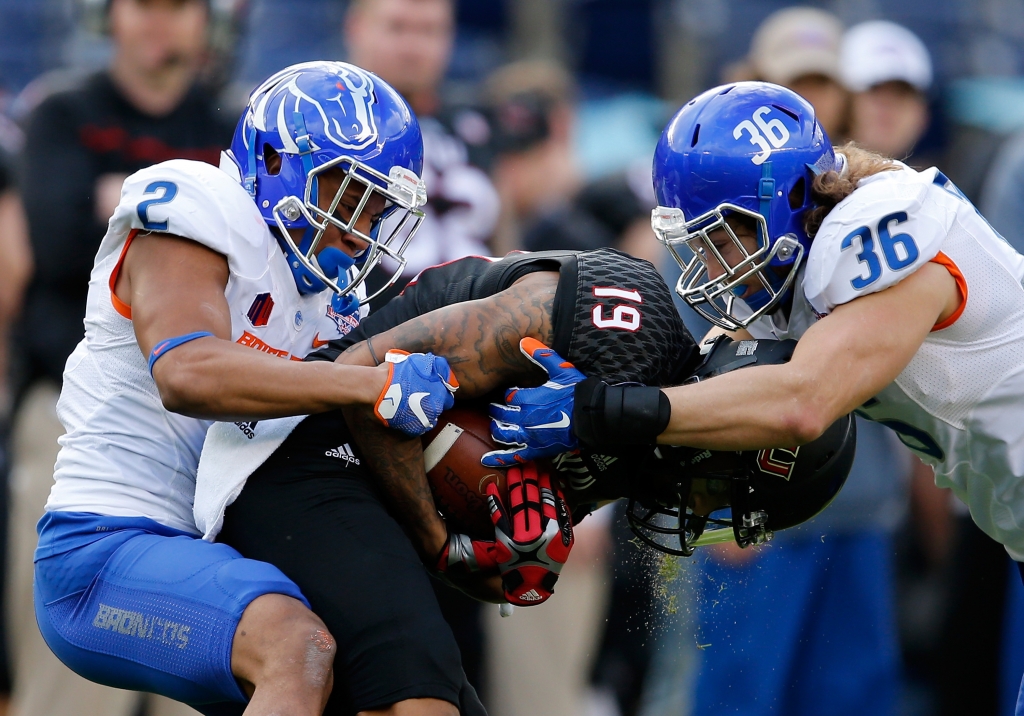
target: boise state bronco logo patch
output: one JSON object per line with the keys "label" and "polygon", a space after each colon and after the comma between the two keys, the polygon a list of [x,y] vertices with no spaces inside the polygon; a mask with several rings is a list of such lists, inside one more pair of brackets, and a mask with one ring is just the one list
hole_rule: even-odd
{"label": "boise state bronco logo patch", "polygon": [[267,325],[274,306],[274,302],[270,293],[266,292],[257,295],[248,310],[247,317],[250,323],[255,327],[261,327]]}
{"label": "boise state bronco logo patch", "polygon": [[352,330],[358,326],[360,320],[358,312],[353,315],[346,315],[336,310],[332,305],[327,305],[326,314],[336,325],[341,336],[345,336]]}

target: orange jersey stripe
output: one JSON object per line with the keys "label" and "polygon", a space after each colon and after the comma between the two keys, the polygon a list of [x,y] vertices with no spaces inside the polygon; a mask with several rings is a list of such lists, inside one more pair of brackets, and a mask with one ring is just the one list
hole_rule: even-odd
{"label": "orange jersey stripe", "polygon": [[968,286],[965,278],[957,265],[948,256],[940,251],[932,261],[946,268],[955,280],[960,296],[960,303],[956,310],[948,317],[944,320],[938,323],[931,329],[933,332],[947,328],[953,325],[959,318],[965,309],[968,298]]}
{"label": "orange jersey stripe", "polygon": [[134,229],[129,232],[117,262],[111,273],[109,281],[109,286],[112,305],[117,313],[128,320],[132,320],[132,314],[131,307],[118,298],[115,292],[115,285],[125,258],[127,252],[133,240],[138,233],[139,229]]}

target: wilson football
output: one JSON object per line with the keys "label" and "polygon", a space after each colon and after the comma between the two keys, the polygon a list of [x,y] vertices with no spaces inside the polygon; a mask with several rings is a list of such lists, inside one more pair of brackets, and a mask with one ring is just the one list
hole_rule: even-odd
{"label": "wilson football", "polygon": [[423,437],[424,457],[427,474],[437,507],[446,518],[451,529],[481,539],[493,539],[494,533],[485,495],[487,484],[496,483],[502,500],[507,500],[505,471],[482,466],[479,461],[485,452],[500,448],[491,438],[488,417],[483,409],[459,407],[443,413],[436,426]]}

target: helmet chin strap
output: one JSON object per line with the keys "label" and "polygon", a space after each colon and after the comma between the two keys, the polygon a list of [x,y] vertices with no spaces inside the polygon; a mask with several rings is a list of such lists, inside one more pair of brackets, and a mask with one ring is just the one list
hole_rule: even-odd
{"label": "helmet chin strap", "polygon": [[[284,238],[280,236],[278,230],[273,231],[287,260],[290,269],[293,275],[297,289],[301,295],[305,295],[323,290],[324,284],[301,263],[289,244]],[[315,230],[311,227],[307,226],[304,230],[302,238],[298,244],[301,251],[308,246],[313,236]]]}
{"label": "helmet chin strap", "polygon": [[[325,275],[334,280],[343,290],[349,284],[348,269],[356,264],[356,259],[335,247],[326,247],[311,259],[322,269]],[[306,295],[323,291],[326,287],[324,283],[299,262],[294,252],[284,239],[276,235],[279,244],[283,251],[291,269],[295,283],[300,295]],[[359,309],[359,297],[353,292],[343,296],[336,294],[332,299],[332,309],[344,315],[350,315]],[[299,245],[301,249],[309,245],[316,230],[308,226],[304,231],[302,239]]]}
{"label": "helmet chin strap", "polygon": [[[335,281],[341,289],[346,288],[349,282],[347,272],[357,261],[336,247],[327,247],[309,259],[320,267],[325,276]],[[311,155],[313,147],[301,112],[295,111],[292,115],[293,131],[304,173],[310,183],[309,196],[316,198],[318,193],[318,181],[313,173],[314,167]],[[297,287],[301,295],[320,292],[326,288],[325,284],[302,264],[286,241],[279,237],[279,242],[285,254],[293,273]],[[343,296],[336,294],[332,299],[332,309],[347,316],[359,309],[359,299],[353,292]],[[308,253],[315,238],[317,229],[307,223],[297,248],[304,253]]]}
{"label": "helmet chin strap", "polygon": [[[747,290],[747,286],[738,286],[732,289],[732,293],[739,298],[753,311],[758,311],[771,301],[785,282],[785,277],[781,277],[767,268],[759,273],[763,279],[770,285],[771,291],[763,287],[748,296],[742,296]],[[766,161],[761,165],[762,175],[758,186],[759,213],[765,218],[765,226],[772,227],[771,208],[776,188],[776,183],[772,176],[772,161]],[[764,236],[760,239],[766,247],[770,242],[768,236]],[[762,231],[759,225],[758,231]]]}
{"label": "helmet chin strap", "polygon": [[[757,311],[771,301],[785,282],[785,277],[780,276],[768,267],[761,272],[761,276],[766,280],[771,287],[771,291],[763,287],[759,289],[750,295],[744,297],[743,293],[747,290],[747,286],[738,286],[732,289],[733,294],[742,301],[753,311]],[[785,302],[785,296],[780,300]],[[789,288],[787,293],[793,289]]]}
{"label": "helmet chin strap", "polygon": [[[334,247],[326,247],[314,258],[326,276],[332,279],[343,289],[347,287],[349,282],[348,271],[356,262],[354,258]],[[336,294],[332,297],[332,309],[344,315],[350,315],[359,310],[359,299],[355,292],[351,292],[344,295]]]}
{"label": "helmet chin strap", "polygon": [[245,140],[246,142],[248,167],[245,175],[242,180],[243,187],[255,201],[256,195],[256,178],[257,174],[256,167],[256,128],[250,124],[246,127]]}

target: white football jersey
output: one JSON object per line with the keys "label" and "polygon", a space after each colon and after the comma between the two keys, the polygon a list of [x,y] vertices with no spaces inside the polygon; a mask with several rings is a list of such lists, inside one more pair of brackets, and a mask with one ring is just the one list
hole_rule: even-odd
{"label": "white football jersey", "polygon": [[[209,422],[172,413],[164,408],[144,355],[137,343],[129,309],[111,291],[129,244],[138,232],[165,232],[195,241],[227,257],[229,273],[225,294],[230,309],[232,341],[286,360],[299,360],[312,350],[347,333],[359,322],[360,315],[342,316],[331,308],[331,291],[300,296],[285,257],[249,195],[231,174],[232,164],[223,170],[198,161],[172,160],[141,170],[128,178],[95,260],[89,285],[84,338],[68,360],[57,410],[65,429],[55,469],[55,482],[45,509],[49,511],[79,511],[115,516],[143,516],[177,529],[197,533],[192,514],[196,469]],[[251,433],[252,423],[236,423],[238,430]]]}
{"label": "white football jersey", "polygon": [[968,506],[975,521],[987,534],[1004,544],[1012,559],[1024,562],[1024,286],[1024,261],[937,168],[919,172],[904,167],[897,171],[880,173],[862,180],[856,191],[828,214],[811,246],[787,323],[777,315],[761,319],[750,328],[754,337],[798,338],[818,319],[850,300],[891,287],[929,261],[941,262],[954,276],[965,299],[956,313],[933,330],[895,381],[863,405],[858,412],[895,430],[903,442],[935,469],[937,486],[950,488]]}

